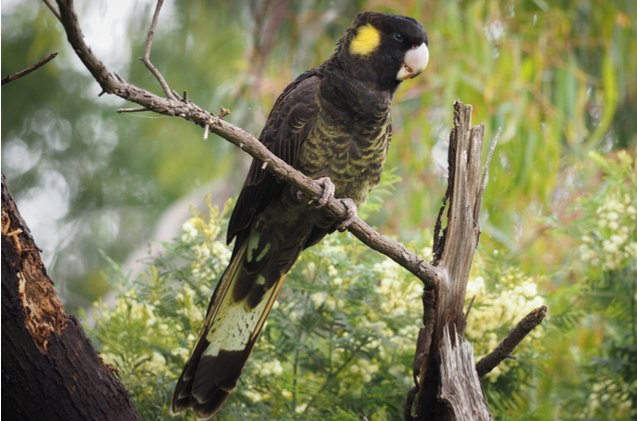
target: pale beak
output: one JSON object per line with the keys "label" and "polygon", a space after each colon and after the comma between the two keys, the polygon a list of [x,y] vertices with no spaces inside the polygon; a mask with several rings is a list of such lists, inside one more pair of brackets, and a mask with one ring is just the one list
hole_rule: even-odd
{"label": "pale beak", "polygon": [[406,52],[404,61],[396,77],[397,80],[401,81],[413,78],[420,74],[426,67],[429,61],[429,51],[426,44],[422,43]]}

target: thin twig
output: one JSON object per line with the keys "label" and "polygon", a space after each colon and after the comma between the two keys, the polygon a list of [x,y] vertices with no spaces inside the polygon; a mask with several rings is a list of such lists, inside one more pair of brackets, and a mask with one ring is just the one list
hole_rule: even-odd
{"label": "thin twig", "polygon": [[46,64],[59,54],[55,52],[50,54],[46,57],[38,62],[20,71],[5,77],[1,81],[1,85],[9,83],[26,75],[36,70]]}
{"label": "thin twig", "polygon": [[476,369],[479,377],[482,377],[490,372],[506,358],[509,358],[515,348],[531,331],[543,321],[547,313],[547,307],[543,305],[533,310],[518,323],[501,343],[490,353],[477,362]]}
{"label": "thin twig", "polygon": [[496,132],[490,144],[488,154],[484,164],[484,170],[483,174],[481,178],[481,184],[482,188],[480,193],[483,193],[487,182],[488,176],[488,169],[492,160],[496,146],[497,146],[500,136],[502,132],[502,127],[499,127]]}
{"label": "thin twig", "polygon": [[491,142],[487,156],[484,165],[484,167],[480,182],[480,188],[478,194],[478,199],[474,213],[477,215],[480,209],[482,201],[482,197],[485,190],[488,179],[489,171],[489,167],[493,157],[495,149],[499,140],[502,131],[502,127],[499,127]]}
{"label": "thin twig", "polygon": [[218,114],[219,118],[223,118],[222,119],[228,115],[231,114],[231,111],[228,109],[222,106]]}
{"label": "thin twig", "polygon": [[56,17],[60,22],[61,20],[61,18],[60,14],[57,9],[55,9],[49,0],[43,0],[44,3]]}
{"label": "thin twig", "polygon": [[163,4],[163,0],[158,0],[148,33],[144,54],[142,61],[155,77],[161,86],[167,98],[174,100],[178,99],[177,98],[160,72],[152,63],[150,59],[154,34],[156,27],[160,11]]}
{"label": "thin twig", "polygon": [[469,315],[475,301],[476,295],[473,295],[471,298],[464,316],[464,320],[465,326],[469,318]]}

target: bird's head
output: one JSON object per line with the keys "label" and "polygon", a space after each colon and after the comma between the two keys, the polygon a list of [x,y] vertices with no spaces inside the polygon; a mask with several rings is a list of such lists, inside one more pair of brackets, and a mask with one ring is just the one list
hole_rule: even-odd
{"label": "bird's head", "polygon": [[382,88],[395,89],[401,81],[415,77],[421,73],[427,65],[429,60],[428,40],[427,35],[422,25],[413,18],[372,12],[363,12],[356,15],[352,26],[340,43],[338,53],[345,68],[354,78],[375,82]]}

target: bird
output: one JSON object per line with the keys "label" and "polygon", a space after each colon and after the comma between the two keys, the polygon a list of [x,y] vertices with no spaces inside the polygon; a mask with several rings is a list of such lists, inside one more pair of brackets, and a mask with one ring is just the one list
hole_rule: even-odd
{"label": "bird", "polygon": [[[257,160],[253,160],[229,221],[227,235],[228,244],[235,241],[230,261],[212,296],[198,340],[175,386],[171,408],[176,413],[192,407],[199,419],[215,414],[235,388],[243,368],[262,330],[286,276],[301,252],[334,231],[346,229],[356,215],[357,207],[364,202],[371,189],[379,182],[391,138],[391,100],[402,81],[418,76],[429,63],[428,36],[422,24],[410,17],[374,12],[359,12],[350,27],[337,43],[333,53],[325,62],[303,73],[287,86],[274,103],[259,138],[270,151],[301,172],[320,183],[324,192],[318,200],[310,200],[296,188],[278,179]],[[339,221],[320,208],[333,198],[341,201],[347,210],[347,217]]]}

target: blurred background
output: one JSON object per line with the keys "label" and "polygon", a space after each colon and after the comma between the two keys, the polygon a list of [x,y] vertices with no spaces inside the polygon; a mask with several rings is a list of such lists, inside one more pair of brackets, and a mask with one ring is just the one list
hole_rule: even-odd
{"label": "blurred background", "polygon": [[[296,75],[326,59],[358,10],[376,10],[416,17],[429,33],[431,62],[423,76],[400,87],[393,105],[394,133],[385,173],[392,179],[401,178],[368,219],[372,225],[404,242],[428,240],[446,185],[446,155],[453,101],[457,98],[474,106],[474,123],[484,123],[488,140],[502,129],[483,205],[481,251],[538,280],[538,293],[551,308],[549,322],[561,327],[545,337],[554,352],[543,355],[538,375],[525,378],[531,386],[518,398],[526,403],[506,416],[515,420],[535,408],[538,419],[555,419],[554,406],[589,402],[594,391],[607,410],[592,411],[585,419],[630,419],[637,414],[637,288],[635,276],[637,254],[635,148],[637,144],[637,3],[631,0],[497,1],[342,1],[243,0],[233,1],[166,2],[160,16],[151,59],[173,88],[214,113],[224,106],[232,112],[225,119],[257,135],[275,98]],[[119,114],[114,110],[130,105],[116,98],[104,96],[66,42],[61,26],[41,2],[2,0],[2,76],[13,73],[57,50],[59,56],[40,70],[2,88],[2,172],[42,252],[50,274],[68,307],[75,311],[108,294],[113,284],[105,273],[114,260],[127,273],[138,273],[161,245],[180,235],[191,206],[202,207],[204,195],[220,206],[239,192],[250,158],[215,135],[204,141],[201,129],[183,120],[145,113]],[[156,82],[140,61],[153,8],[154,1],[92,1],[77,1],[78,14],[87,42],[111,71],[144,88],[161,93]],[[609,380],[581,387],[591,373]]]}

